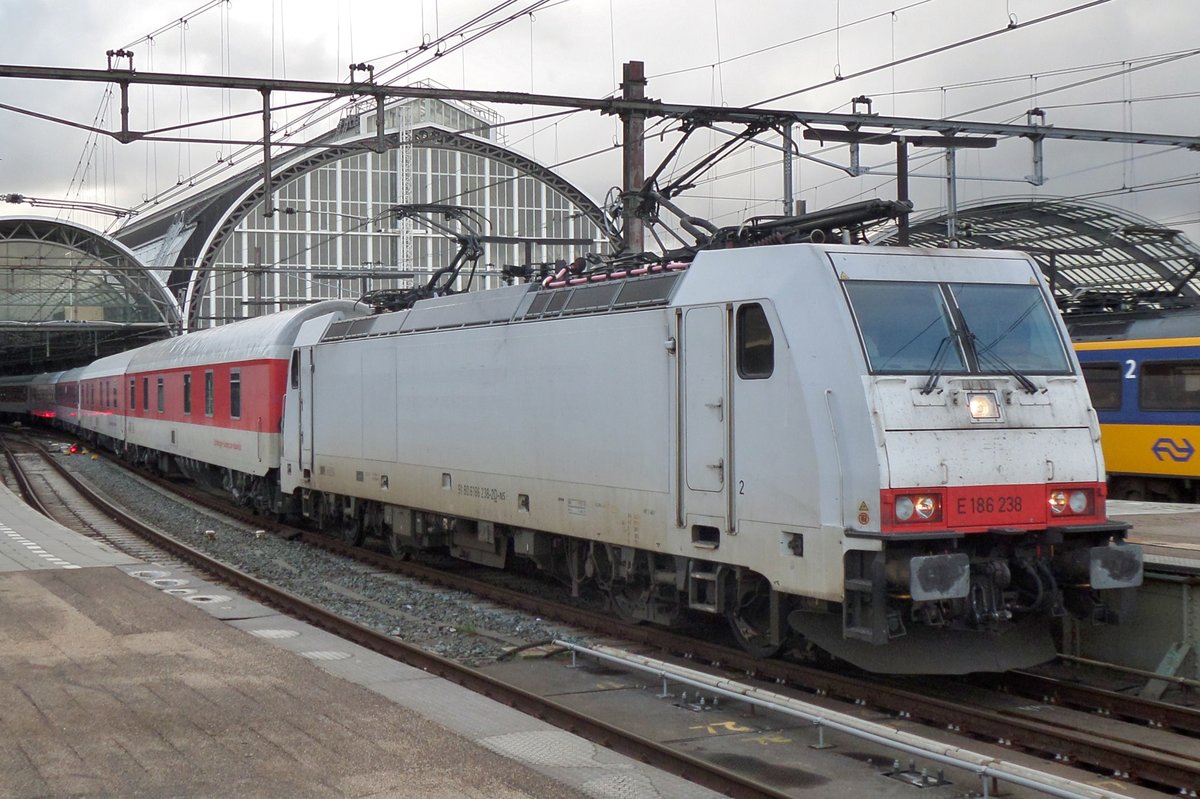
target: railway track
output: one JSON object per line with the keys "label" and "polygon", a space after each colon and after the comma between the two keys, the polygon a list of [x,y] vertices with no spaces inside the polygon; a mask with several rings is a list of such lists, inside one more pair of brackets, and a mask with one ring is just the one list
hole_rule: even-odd
{"label": "railway track", "polygon": [[114,508],[94,502],[92,491],[84,488],[67,473],[59,469],[47,452],[22,440],[9,437],[3,441],[3,450],[9,473],[13,478],[23,499],[42,514],[75,531],[100,540],[133,557],[171,567],[182,566],[166,550],[150,543],[140,534],[138,526],[128,523]]}
{"label": "railway track", "polygon": [[[261,517],[246,516],[252,523],[357,559],[381,571],[396,572],[588,629],[598,634],[649,647],[731,675],[774,681],[790,694],[824,702],[836,700],[916,722],[1023,753],[1170,794],[1193,795],[1200,786],[1199,712],[1099,691],[1021,673],[982,686],[963,683],[941,684],[936,692],[898,680],[834,673],[793,663],[756,659],[732,648],[647,627],[626,625],[606,614],[561,604],[548,605],[545,601],[474,577],[392,557],[313,534],[266,523]],[[768,786],[744,782],[721,771],[700,777],[702,763],[671,761],[669,752],[640,750],[647,742],[618,743],[618,732],[552,708],[524,692],[511,693],[488,676],[359,625],[347,625],[335,615],[222,564],[211,563],[200,551],[175,542],[158,542],[175,555],[276,606],[360,644],[405,661],[543,717],[559,719],[560,725],[732,795],[781,796]],[[193,501],[217,504],[210,496],[191,492]],[[1100,719],[1105,730],[1089,731]],[[1034,701],[1014,701],[1014,697],[1031,697]]]}

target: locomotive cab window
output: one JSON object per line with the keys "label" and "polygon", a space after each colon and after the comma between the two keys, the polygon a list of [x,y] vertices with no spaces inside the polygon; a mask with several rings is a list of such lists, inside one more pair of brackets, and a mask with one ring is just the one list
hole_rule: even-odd
{"label": "locomotive cab window", "polygon": [[1122,373],[1121,365],[1117,363],[1083,363],[1081,368],[1092,403],[1096,410],[1117,410],[1121,409]]}
{"label": "locomotive cab window", "polygon": [[1171,362],[1143,362],[1140,377],[1140,407],[1144,410],[1177,411],[1193,411],[1200,410],[1200,361],[1173,361]]}
{"label": "locomotive cab window", "polygon": [[1039,285],[848,280],[843,282],[871,373],[877,374],[976,374],[983,375],[1072,374],[1066,347],[1044,294]]}
{"label": "locomotive cab window", "polygon": [[739,376],[745,379],[766,379],[772,375],[774,362],[774,341],[770,326],[762,306],[758,304],[748,304],[740,307],[737,312],[736,322],[737,336],[737,367]]}
{"label": "locomotive cab window", "polygon": [[300,380],[300,358],[299,351],[293,351],[291,356],[290,369],[290,384],[292,389],[298,389]]}

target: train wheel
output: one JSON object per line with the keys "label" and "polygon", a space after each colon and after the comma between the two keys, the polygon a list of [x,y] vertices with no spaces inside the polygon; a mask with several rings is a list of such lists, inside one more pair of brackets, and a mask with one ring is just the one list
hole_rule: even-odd
{"label": "train wheel", "polygon": [[777,655],[782,648],[782,643],[772,643],[770,633],[770,587],[762,580],[739,581],[737,606],[726,615],[732,632],[739,646],[755,657],[769,658]]}
{"label": "train wheel", "polygon": [[611,605],[621,619],[626,622],[639,623],[646,620],[649,586],[642,586],[622,582],[609,587],[608,595]]}
{"label": "train wheel", "polygon": [[405,543],[404,538],[395,530],[389,528],[385,536],[387,543],[389,552],[392,557],[401,560],[406,560],[411,558],[413,554],[413,550],[409,545]]}
{"label": "train wheel", "polygon": [[620,574],[617,565],[620,558],[620,552],[618,548],[605,544],[592,544],[586,570],[588,575],[594,577],[606,595],[609,605],[623,621],[637,623],[645,620],[650,588],[648,580],[641,580],[636,568],[630,569],[630,574],[626,575]]}
{"label": "train wheel", "polygon": [[351,546],[361,546],[366,537],[366,530],[359,515],[346,516],[339,503],[337,510],[336,528],[341,539]]}

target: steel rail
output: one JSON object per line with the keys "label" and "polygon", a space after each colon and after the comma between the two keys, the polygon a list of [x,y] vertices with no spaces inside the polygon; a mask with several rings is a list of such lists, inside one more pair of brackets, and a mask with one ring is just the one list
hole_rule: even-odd
{"label": "steel rail", "polygon": [[40,515],[51,517],[50,512],[42,502],[34,490],[26,474],[8,445],[6,440],[0,438],[0,446],[3,450],[5,458],[18,488],[18,492],[24,502],[36,510]]}
{"label": "steel rail", "polygon": [[1107,715],[1127,719],[1132,719],[1195,737],[1200,737],[1200,708],[1189,707],[1127,695],[1114,691],[1081,685],[1059,678],[1045,676],[1023,671],[1014,671],[999,675],[982,675],[972,678],[972,683],[1019,695],[1039,698],[1043,702],[1092,711],[1101,711]]}

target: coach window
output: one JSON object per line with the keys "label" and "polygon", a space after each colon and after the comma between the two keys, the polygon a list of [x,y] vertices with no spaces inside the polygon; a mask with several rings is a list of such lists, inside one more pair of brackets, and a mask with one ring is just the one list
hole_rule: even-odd
{"label": "coach window", "polygon": [[238,420],[241,416],[241,388],[240,371],[232,370],[230,376],[230,417]]}
{"label": "coach window", "polygon": [[204,397],[205,415],[210,417],[214,415],[214,373],[210,370],[205,372]]}
{"label": "coach window", "polygon": [[758,304],[746,304],[738,309],[736,321],[737,337],[737,366],[739,376],[745,379],[768,379],[773,373],[773,357],[774,347],[771,329],[762,306]]}
{"label": "coach window", "polygon": [[192,376],[190,372],[183,374],[183,412],[186,416],[191,414],[192,398]]}
{"label": "coach window", "polygon": [[115,409],[119,407],[118,387],[114,384],[111,388],[111,406]]}
{"label": "coach window", "polygon": [[1142,410],[1193,411],[1200,409],[1200,361],[1178,361],[1174,362],[1142,362],[1140,379],[1140,405]]}
{"label": "coach window", "polygon": [[1121,365],[1117,363],[1082,363],[1082,370],[1092,403],[1096,410],[1119,410],[1121,406],[1122,381],[1123,377]]}
{"label": "coach window", "polygon": [[150,397],[149,386],[149,377],[144,377],[142,381],[143,407],[144,412],[149,410]]}
{"label": "coach window", "polygon": [[129,382],[129,407],[132,411],[136,409],[136,378],[131,378]]}
{"label": "coach window", "polygon": [[164,378],[160,376],[157,379],[156,387],[157,397],[157,411],[162,414],[165,410],[165,401]]}

